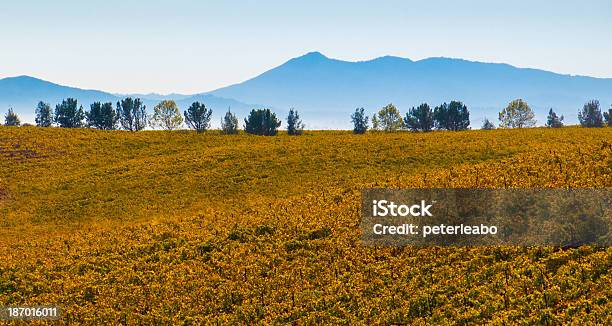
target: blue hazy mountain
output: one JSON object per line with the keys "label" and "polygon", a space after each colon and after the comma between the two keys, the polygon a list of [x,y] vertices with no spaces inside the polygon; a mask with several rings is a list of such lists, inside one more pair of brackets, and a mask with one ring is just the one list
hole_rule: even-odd
{"label": "blue hazy mountain", "polygon": [[312,52],[303,56],[295,58],[252,79],[210,92],[215,95],[249,103],[264,103],[285,111],[290,107],[296,107],[309,128],[350,128],[349,115],[357,107],[364,107],[370,114],[387,103],[394,103],[403,114],[410,108],[424,102],[429,103],[432,107],[446,101],[460,100],[467,104],[471,112],[472,127],[479,128],[484,117],[497,122],[497,113],[513,99],[522,98],[528,101],[536,113],[536,117],[540,125],[544,123],[549,108],[553,108],[558,114],[564,114],[567,123],[577,123],[577,113],[584,103],[591,99],[599,99],[605,109],[612,103],[612,79],[564,75],[541,70],[520,68],[506,64],[486,63],[446,58],[432,58],[416,61],[398,57],[386,56],[367,61],[349,62],[329,58],[318,52]]}
{"label": "blue hazy mountain", "polygon": [[231,99],[226,99],[210,94],[183,95],[179,94],[162,95],[158,94],[113,94],[96,90],[88,90],[60,85],[28,76],[19,76],[0,79],[0,112],[3,117],[8,108],[12,107],[24,122],[33,123],[36,105],[41,100],[51,104],[52,108],[64,99],[69,97],[76,98],[81,105],[87,110],[90,104],[96,101],[115,103],[122,98],[129,96],[141,98],[151,114],[154,105],[164,99],[174,99],[182,111],[195,101],[203,102],[214,111],[212,124],[215,126],[219,125],[220,119],[230,106],[232,111],[241,116],[245,116],[251,109],[258,106],[250,105]]}
{"label": "blue hazy mountain", "polygon": [[33,122],[34,113],[37,103],[41,100],[50,103],[53,107],[63,99],[69,97],[77,98],[80,103],[91,103],[95,101],[116,101],[117,98],[111,94],[94,90],[86,90],[73,87],[63,86],[28,76],[19,76],[0,79],[0,104],[1,112],[5,112],[8,107],[12,107],[22,120],[28,122]]}
{"label": "blue hazy mountain", "polygon": [[[386,56],[367,61],[349,62],[329,58],[318,52],[313,52],[288,61],[247,81],[210,92],[192,95],[180,94],[134,94],[130,96],[141,97],[151,112],[154,105],[161,99],[175,99],[182,111],[194,101],[203,102],[214,110],[213,126],[218,126],[222,115],[230,107],[242,121],[250,109],[265,106],[273,108],[284,121],[289,107],[297,108],[307,127],[314,129],[347,129],[351,127],[350,115],[356,107],[364,107],[370,114],[388,103],[394,103],[403,114],[410,108],[424,102],[429,103],[432,107],[446,101],[460,100],[467,104],[471,112],[472,128],[479,128],[484,117],[496,122],[498,113],[511,99],[520,98],[527,100],[535,111],[539,125],[544,124],[549,107],[566,117],[566,123],[577,123],[577,113],[584,103],[591,99],[599,99],[603,109],[609,108],[612,101],[612,79],[565,75],[534,69],[518,68],[507,64],[487,63],[445,58],[432,58],[416,61],[398,57]],[[53,105],[67,97],[75,97],[86,108],[94,101],[116,101],[125,95],[68,87],[26,76],[0,79],[0,112],[4,112],[11,105],[24,121],[32,122],[36,104],[40,99]]]}

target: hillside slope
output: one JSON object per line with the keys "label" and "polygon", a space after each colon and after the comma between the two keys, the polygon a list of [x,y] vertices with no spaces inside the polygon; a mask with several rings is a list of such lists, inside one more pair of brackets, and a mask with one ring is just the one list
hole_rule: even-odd
{"label": "hillside slope", "polygon": [[196,134],[192,132],[138,132],[0,127],[0,304],[58,304],[64,312],[62,322],[68,324],[270,324],[281,323],[316,324],[348,323],[445,324],[453,323],[498,324],[611,324],[612,249],[585,247],[560,251],[552,247],[411,248],[371,248],[359,243],[360,189],[375,187],[523,188],[612,187],[612,144],[612,128],[590,129],[576,128],[417,133],[375,133],[357,136],[346,132],[308,132],[303,136],[260,137],[245,135]]}

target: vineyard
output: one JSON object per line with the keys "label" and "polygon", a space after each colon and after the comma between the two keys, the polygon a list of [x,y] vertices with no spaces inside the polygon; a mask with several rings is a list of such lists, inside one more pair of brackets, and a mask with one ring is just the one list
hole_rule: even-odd
{"label": "vineyard", "polygon": [[612,128],[541,128],[420,133],[403,132],[356,135],[342,131],[307,131],[301,136],[262,137],[243,134],[229,136],[216,133],[145,131],[135,132],[25,127],[0,127],[0,305],[51,304],[62,307],[61,323],[70,324],[330,324],[542,324],[612,324],[612,248],[488,247],[377,248],[361,246],[359,226],[361,189],[382,187],[405,188],[565,188],[569,187],[612,188]]}

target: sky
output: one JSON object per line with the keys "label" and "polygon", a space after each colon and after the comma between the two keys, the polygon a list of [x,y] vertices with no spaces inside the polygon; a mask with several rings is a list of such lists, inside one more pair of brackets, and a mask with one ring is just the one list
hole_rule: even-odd
{"label": "sky", "polygon": [[612,77],[612,0],[575,1],[559,0],[467,1],[324,0],[292,1],[176,0],[172,1],[96,0],[22,0],[0,2],[0,78],[21,75],[29,75],[65,85],[122,93],[195,93],[208,91],[249,79],[292,58],[315,50],[329,57],[352,61],[366,60],[385,55],[393,55],[417,60],[429,57],[451,57],[478,61],[507,63],[520,67],[538,68],[565,74]]}

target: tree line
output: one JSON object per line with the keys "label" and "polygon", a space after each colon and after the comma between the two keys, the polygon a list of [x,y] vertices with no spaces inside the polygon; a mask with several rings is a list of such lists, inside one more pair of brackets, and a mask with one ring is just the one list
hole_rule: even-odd
{"label": "tree line", "polygon": [[[171,100],[163,100],[154,106],[152,115],[147,114],[147,109],[141,99],[128,97],[116,102],[115,106],[110,102],[94,102],[87,111],[73,98],[64,99],[52,109],[49,103],[40,101],[35,110],[35,121],[37,126],[42,127],[82,128],[86,127],[104,130],[116,130],[120,129],[137,132],[144,129],[148,126],[168,130],[174,130],[179,128],[184,124],[200,133],[210,129],[210,123],[213,111],[203,103],[193,102],[182,114],[175,101]],[[253,109],[244,121],[244,129],[247,133],[259,135],[276,135],[281,122],[270,109]],[[289,135],[299,135],[303,133],[304,125],[297,110],[291,108],[287,118],[287,131]],[[239,129],[238,117],[229,108],[221,122],[221,129],[224,134],[237,134]],[[5,126],[17,126],[21,125],[20,119],[10,107],[5,117]]]}
{"label": "tree line", "polygon": [[[115,106],[110,102],[94,102],[87,111],[73,98],[64,99],[52,109],[50,104],[40,101],[35,110],[36,115],[35,120],[37,126],[44,127],[58,126],[65,128],[81,128],[86,127],[107,130],[121,129],[131,131],[140,131],[148,126],[170,130],[178,129],[184,124],[200,133],[210,129],[212,110],[203,103],[193,102],[182,114],[174,100],[163,100],[154,106],[152,116],[148,114],[146,108],[141,99],[128,97],[116,102]],[[362,134],[369,130],[389,132],[403,130],[426,132],[437,130],[462,131],[470,128],[469,111],[466,105],[459,101],[451,101],[432,108],[426,103],[413,107],[402,117],[399,110],[392,104],[388,104],[372,115],[370,129],[370,119],[363,108],[357,108],[351,116],[354,133]],[[521,99],[517,99],[510,102],[498,115],[499,128],[524,128],[536,126],[535,114],[527,102]],[[276,135],[281,124],[275,113],[268,109],[253,109],[244,120],[244,131],[250,134],[271,136]],[[592,100],[584,104],[577,116],[582,127],[595,127],[612,126],[612,108],[603,113],[598,100]],[[303,133],[304,125],[296,109],[291,108],[287,117],[287,134],[292,135],[299,135]],[[228,109],[221,121],[221,131],[225,134],[237,134],[239,129],[238,117]],[[547,115],[546,127],[558,128],[563,126],[564,116],[558,116],[551,107]],[[19,118],[10,107],[5,117],[5,126],[19,126],[21,123]],[[481,127],[485,130],[495,129],[495,125],[486,117]]]}
{"label": "tree line", "polygon": [[[399,110],[392,104],[388,104],[372,115],[371,122],[373,126],[369,125],[370,119],[365,113],[364,108],[357,108],[351,116],[351,120],[353,124],[353,133],[362,134],[369,130],[390,132],[392,131],[407,130],[419,132],[428,132],[434,130],[441,130],[458,131],[470,129],[469,111],[466,105],[459,101],[451,101],[432,108],[426,103],[413,107],[402,117]],[[499,128],[524,128],[536,126],[535,114],[527,102],[522,99],[517,99],[510,102],[498,115]],[[612,126],[612,108],[602,114],[599,101],[591,100],[585,104],[578,114],[581,127],[595,127]],[[563,126],[564,117],[556,114],[551,107],[547,116],[546,127],[558,128]],[[481,129],[488,130],[495,129],[495,124],[485,117]]]}

